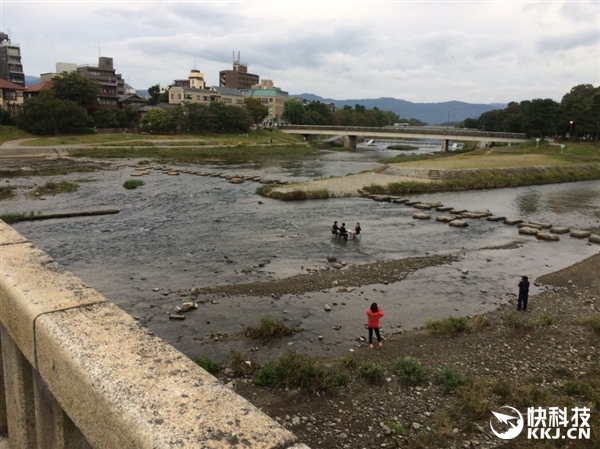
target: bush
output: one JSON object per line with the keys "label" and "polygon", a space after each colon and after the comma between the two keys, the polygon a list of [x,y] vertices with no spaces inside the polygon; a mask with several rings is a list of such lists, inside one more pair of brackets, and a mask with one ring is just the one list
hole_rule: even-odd
{"label": "bush", "polygon": [[229,362],[229,367],[233,372],[235,376],[240,377],[250,375],[259,370],[259,366],[255,359],[251,357],[245,357],[238,351],[233,353],[231,358]]}
{"label": "bush", "polygon": [[123,185],[124,188],[129,190],[136,189],[136,188],[145,184],[144,181],[137,179],[130,179],[126,181],[125,181]]}
{"label": "bush", "polygon": [[579,318],[577,321],[580,324],[588,327],[595,332],[595,333],[600,334],[600,315],[590,315],[588,316]]}
{"label": "bush", "polygon": [[268,340],[279,337],[293,335],[296,331],[292,328],[288,327],[280,320],[268,317],[262,317],[257,327],[249,326],[246,327],[246,336],[258,340]]}
{"label": "bush", "polygon": [[424,327],[431,333],[436,334],[452,334],[467,333],[472,331],[472,327],[466,318],[450,316],[441,320],[427,320]]}
{"label": "bush", "polygon": [[50,194],[53,195],[61,193],[66,193],[75,191],[79,188],[78,184],[65,181],[58,182],[53,182],[49,181],[43,186],[35,188],[32,192],[32,195],[37,196],[46,195]]}
{"label": "bush", "polygon": [[213,360],[207,356],[200,356],[195,359],[195,363],[210,373],[215,373],[223,369],[223,365],[218,362]]}
{"label": "bush", "polygon": [[298,388],[312,393],[317,392],[335,392],[341,387],[347,384],[349,376],[338,368],[327,367],[316,359],[311,357],[305,356],[289,351],[277,360],[268,362],[259,369],[254,380],[256,385],[263,386],[289,388]]}
{"label": "bush", "polygon": [[6,199],[11,197],[14,196],[14,192],[12,191],[16,188],[13,186],[0,186],[0,200]]}
{"label": "bush", "polygon": [[408,386],[420,385],[426,382],[428,375],[426,368],[421,365],[419,361],[411,357],[407,356],[395,360],[394,365],[394,371],[402,383]]}
{"label": "bush", "polygon": [[448,394],[453,392],[459,387],[466,385],[468,380],[466,376],[460,371],[455,368],[451,367],[443,367],[437,372],[435,376],[436,382],[442,386],[444,393]]}
{"label": "bush", "polygon": [[384,368],[380,365],[376,363],[372,362],[364,362],[359,368],[358,372],[360,376],[368,382],[372,384],[380,384],[384,382],[385,376]]}

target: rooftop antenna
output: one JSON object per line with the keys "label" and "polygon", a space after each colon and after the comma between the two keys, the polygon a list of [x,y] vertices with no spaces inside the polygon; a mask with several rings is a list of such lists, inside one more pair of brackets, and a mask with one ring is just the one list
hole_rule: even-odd
{"label": "rooftop antenna", "polygon": [[94,47],[98,50],[98,56],[100,59],[101,55],[101,48],[99,43],[98,42],[98,46]]}

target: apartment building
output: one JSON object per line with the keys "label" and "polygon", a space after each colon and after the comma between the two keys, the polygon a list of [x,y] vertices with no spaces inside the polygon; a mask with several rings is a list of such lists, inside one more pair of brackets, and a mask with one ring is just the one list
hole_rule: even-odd
{"label": "apartment building", "polygon": [[240,54],[238,51],[238,59],[233,61],[233,70],[224,70],[219,72],[219,86],[237,89],[250,89],[253,85],[257,85],[259,82],[259,76],[254,74],[248,73],[248,68],[247,64],[240,61]]}
{"label": "apartment building", "polygon": [[6,33],[0,31],[0,78],[25,88],[25,75],[23,71],[23,67],[21,61],[21,54],[19,44],[11,44],[9,37]]}
{"label": "apartment building", "polygon": [[184,102],[210,104],[211,102],[218,101],[226,104],[238,106],[243,106],[244,98],[243,94],[237,89],[225,87],[214,87],[207,88],[204,79],[204,74],[196,69],[192,69],[187,80],[177,80],[169,87],[169,104],[180,104]]}
{"label": "apartment building", "polygon": [[266,126],[271,126],[280,122],[284,109],[284,104],[289,98],[288,92],[282,90],[274,85],[272,80],[262,80],[260,84],[254,85],[249,89],[239,89],[245,96],[260,99],[263,105],[268,106],[269,114],[266,120]]}
{"label": "apartment building", "polygon": [[93,109],[107,108],[117,110],[119,107],[119,95],[125,95],[125,84],[121,74],[117,74],[113,65],[113,58],[107,57],[99,57],[98,66],[88,65],[81,65],[77,67],[77,72],[81,75],[94,81],[99,85],[101,89],[98,95],[97,103]]}

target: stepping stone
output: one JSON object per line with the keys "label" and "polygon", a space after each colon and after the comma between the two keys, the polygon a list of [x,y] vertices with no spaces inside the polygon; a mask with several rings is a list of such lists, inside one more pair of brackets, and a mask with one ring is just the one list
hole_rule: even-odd
{"label": "stepping stone", "polygon": [[229,180],[229,183],[234,184],[240,184],[244,182],[244,180],[240,178],[234,178]]}
{"label": "stepping stone", "polygon": [[519,234],[528,235],[536,235],[540,232],[538,229],[527,227],[521,227],[519,230]]}
{"label": "stepping stone", "polygon": [[413,215],[413,219],[418,219],[427,220],[431,218],[432,217],[428,214],[424,213],[416,213],[414,214]]}
{"label": "stepping stone", "polygon": [[479,215],[482,217],[492,216],[491,215],[493,214],[487,209],[483,210],[477,210],[472,213],[474,213]]}
{"label": "stepping stone", "polygon": [[392,198],[392,202],[398,204],[406,203],[406,202],[410,200],[406,198]]}
{"label": "stepping stone", "polygon": [[404,203],[409,206],[414,206],[414,205],[422,203],[419,201],[410,200]]}
{"label": "stepping stone", "polygon": [[442,207],[443,207],[443,204],[441,202],[437,201],[438,202],[431,202],[425,203],[428,205],[433,208]]}
{"label": "stepping stone", "polygon": [[452,210],[454,208],[451,206],[439,206],[441,207],[436,207],[436,210],[440,212],[448,212]]}
{"label": "stepping stone", "polygon": [[450,221],[448,224],[453,227],[467,227],[468,225],[469,224],[465,221],[456,219],[457,220]]}
{"label": "stepping stone", "polygon": [[530,223],[521,223],[517,225],[520,228],[527,227],[539,230],[543,229],[542,228],[541,226],[536,224]]}
{"label": "stepping stone", "polygon": [[418,209],[429,210],[433,207],[427,204],[423,204],[419,203],[420,204],[415,204],[413,207]]}
{"label": "stepping stone", "polygon": [[548,229],[552,228],[552,224],[551,223],[547,223],[543,222],[532,221],[530,224],[537,225],[541,227],[543,229]]}
{"label": "stepping stone", "polygon": [[382,195],[375,195],[371,198],[375,201],[382,202],[389,202],[390,200],[390,196]]}
{"label": "stepping stone", "polygon": [[459,215],[467,212],[467,210],[463,209],[451,209],[450,212],[452,214]]}
{"label": "stepping stone", "polygon": [[166,173],[170,176],[178,176],[179,174],[179,172],[177,171],[173,171]]}
{"label": "stepping stone", "polygon": [[478,219],[482,217],[482,215],[477,213],[467,212],[463,212],[465,213],[460,214],[460,218],[465,218]]}
{"label": "stepping stone", "polygon": [[553,234],[546,232],[538,232],[536,236],[538,240],[551,241],[556,241],[560,240],[559,236],[555,234]]}
{"label": "stepping stone", "polygon": [[572,230],[570,234],[571,237],[580,238],[587,238],[591,236],[591,232],[589,231],[576,230]]}
{"label": "stepping stone", "polygon": [[593,243],[600,244],[600,235],[596,234],[591,234],[588,241],[589,243]]}
{"label": "stepping stone", "polygon": [[549,231],[550,233],[557,234],[565,234],[570,232],[570,229],[566,227],[552,227]]}
{"label": "stepping stone", "polygon": [[491,215],[487,217],[487,220],[490,221],[495,222],[500,221],[504,221],[505,219],[505,217],[503,216],[499,216]]}
{"label": "stepping stone", "polygon": [[447,223],[448,223],[457,219],[456,218],[455,216],[444,215],[440,215],[436,217],[436,221]]}
{"label": "stepping stone", "polygon": [[130,174],[131,177],[138,177],[143,176],[149,174],[146,172],[135,172]]}
{"label": "stepping stone", "polygon": [[519,224],[523,222],[523,220],[518,218],[506,218],[504,222],[509,225],[514,225]]}

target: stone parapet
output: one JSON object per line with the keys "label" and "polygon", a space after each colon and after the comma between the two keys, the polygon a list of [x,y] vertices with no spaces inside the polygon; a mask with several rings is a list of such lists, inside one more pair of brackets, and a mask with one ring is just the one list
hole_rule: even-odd
{"label": "stone parapet", "polygon": [[[308,449],[291,433],[201,368],[191,360],[161,339],[153,335],[130,316],[55,262],[0,220],[1,273],[0,278],[0,312],[4,375],[26,393],[18,396],[6,391],[2,403],[23,402],[34,390],[37,438],[49,438],[32,447],[71,447],[64,442],[75,439],[68,423],[75,426],[88,444],[95,449],[223,448]],[[23,449],[29,449],[31,436],[24,437],[17,426],[31,425],[23,412],[13,418],[8,406],[8,437],[17,437],[27,442]],[[24,375],[13,370],[15,364],[28,366]],[[53,430],[39,431],[41,425],[61,427]],[[14,349],[23,355],[6,355]],[[21,404],[27,411],[34,405]]]}

